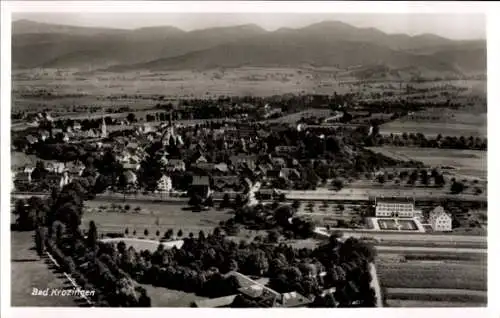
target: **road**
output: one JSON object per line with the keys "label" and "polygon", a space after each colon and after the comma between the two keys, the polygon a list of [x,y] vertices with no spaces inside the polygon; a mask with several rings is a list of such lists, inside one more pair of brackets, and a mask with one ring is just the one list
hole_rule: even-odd
{"label": "road", "polygon": [[370,263],[370,273],[372,277],[372,281],[370,283],[371,287],[375,290],[376,298],[376,307],[383,307],[382,295],[379,281],[375,265],[372,263]]}

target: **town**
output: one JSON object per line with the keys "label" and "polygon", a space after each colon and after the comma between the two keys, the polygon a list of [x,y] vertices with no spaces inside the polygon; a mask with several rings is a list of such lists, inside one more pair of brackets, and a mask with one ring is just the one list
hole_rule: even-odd
{"label": "town", "polygon": [[[444,305],[482,306],[486,304],[487,197],[486,158],[488,141],[485,132],[486,96],[470,86],[484,84],[480,78],[470,77],[441,79],[414,78],[406,83],[362,80],[342,82],[343,88],[325,93],[304,92],[267,95],[206,93],[202,96],[173,96],[169,94],[101,94],[83,107],[44,106],[13,107],[11,117],[11,212],[12,260],[34,257],[43,267],[18,262],[12,269],[14,303],[34,306],[40,300],[51,306],[140,307],[266,308],[275,307],[396,307]],[[60,279],[71,283],[71,289],[89,292],[55,300],[24,296],[23,289],[34,290],[27,280],[43,272],[50,276],[55,290]],[[29,91],[14,91],[15,101],[52,103],[68,99],[84,103],[86,96],[34,88]],[[223,69],[214,80],[220,80],[230,71]],[[28,85],[19,74],[18,86]]]}

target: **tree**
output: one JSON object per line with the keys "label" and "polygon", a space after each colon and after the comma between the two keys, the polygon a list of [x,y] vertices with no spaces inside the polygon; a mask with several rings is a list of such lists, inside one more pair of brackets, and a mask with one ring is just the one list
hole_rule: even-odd
{"label": "tree", "polygon": [[148,229],[145,229],[144,231],[144,235],[147,236],[149,235],[149,233]]}
{"label": "tree", "polygon": [[36,250],[39,256],[42,256],[45,251],[45,232],[43,227],[39,226],[38,226],[35,232],[35,240]]}
{"label": "tree", "polygon": [[183,232],[182,229],[179,229],[178,234],[177,232],[177,237],[182,237],[183,236]]}
{"label": "tree", "polygon": [[279,232],[275,230],[272,230],[268,232],[268,241],[271,243],[277,243],[279,239]]}
{"label": "tree", "polygon": [[127,227],[125,230],[125,235],[128,235],[129,234],[129,230]]}
{"label": "tree", "polygon": [[134,236],[136,236],[136,230],[134,228],[133,235]]}
{"label": "tree", "polygon": [[377,180],[380,184],[384,184],[385,182],[385,175],[382,174],[377,176]]}
{"label": "tree", "polygon": [[90,221],[89,225],[89,229],[87,237],[87,246],[93,250],[95,250],[97,246],[98,235],[96,226],[94,222],[95,221]]}
{"label": "tree", "polygon": [[225,193],[223,197],[223,199],[220,205],[220,208],[224,208],[229,207],[230,202],[230,198],[228,193]]}
{"label": "tree", "polygon": [[243,203],[242,202],[242,198],[240,194],[237,194],[234,199],[234,204],[233,202],[234,208],[236,208],[241,207]]}
{"label": "tree", "polygon": [[332,181],[332,185],[335,191],[338,191],[342,189],[343,188],[343,184],[342,180],[338,179],[336,179]]}
{"label": "tree", "polygon": [[156,236],[159,237],[160,236],[160,232],[158,229],[156,232]]}
{"label": "tree", "polygon": [[451,186],[451,190],[450,188],[452,194],[458,194],[462,192],[465,188],[463,183],[455,181]]}
{"label": "tree", "polygon": [[292,208],[295,210],[298,210],[300,206],[300,201],[296,200],[294,200],[292,204]]}
{"label": "tree", "polygon": [[128,122],[129,121],[131,123],[135,122],[136,121],[136,117],[134,113],[129,113],[126,118]]}

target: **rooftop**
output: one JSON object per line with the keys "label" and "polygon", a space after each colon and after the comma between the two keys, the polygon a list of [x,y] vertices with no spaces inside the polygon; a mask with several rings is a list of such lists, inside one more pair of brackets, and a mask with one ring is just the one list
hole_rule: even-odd
{"label": "rooftop", "polygon": [[207,176],[193,176],[192,186],[193,185],[198,185],[209,186],[209,177]]}

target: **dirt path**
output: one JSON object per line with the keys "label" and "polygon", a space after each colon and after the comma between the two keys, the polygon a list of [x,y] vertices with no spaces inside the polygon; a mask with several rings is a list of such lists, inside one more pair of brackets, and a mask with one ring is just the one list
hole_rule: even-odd
{"label": "dirt path", "polygon": [[382,295],[379,281],[375,265],[372,263],[370,263],[370,271],[372,278],[372,280],[370,284],[371,286],[375,291],[377,300],[376,303],[376,307],[383,307]]}

